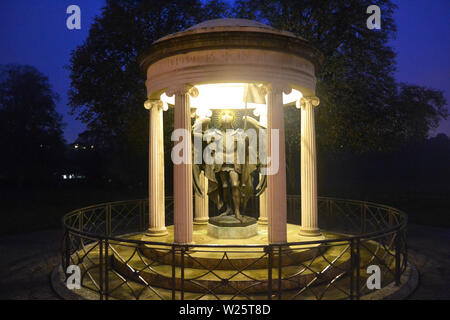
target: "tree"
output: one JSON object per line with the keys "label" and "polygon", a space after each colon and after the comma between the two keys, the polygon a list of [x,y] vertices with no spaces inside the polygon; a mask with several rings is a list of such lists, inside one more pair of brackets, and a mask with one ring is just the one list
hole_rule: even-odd
{"label": "tree", "polygon": [[[270,24],[276,28],[290,31],[306,39],[325,54],[325,62],[318,74],[317,94],[322,101],[316,112],[317,141],[319,149],[324,150],[363,152],[394,148],[403,143],[412,135],[404,132],[420,134],[424,140],[432,127],[441,119],[446,117],[445,102],[439,92],[415,86],[415,90],[400,86],[400,95],[393,74],[395,70],[395,54],[388,44],[389,39],[395,34],[396,28],[392,15],[396,7],[391,1],[371,0],[278,0],[274,1],[254,0],[240,0],[236,2],[235,15],[240,17],[254,19]],[[371,5],[379,5],[382,13],[382,30],[369,30],[366,26],[367,15],[365,10]],[[409,94],[421,95],[412,112],[407,105],[414,100]],[[435,99],[435,104],[428,104],[426,99]],[[288,141],[297,141],[296,137],[287,137]],[[414,127],[420,123],[421,129]]]}
{"label": "tree", "polygon": [[[71,109],[94,132],[100,132],[109,142],[105,143],[120,165],[121,171],[126,170],[137,179],[145,180],[147,167],[148,117],[142,106],[145,99],[144,80],[138,69],[137,56],[155,40],[165,35],[179,31],[207,19],[226,17],[246,18],[260,21],[282,30],[287,30],[305,38],[325,54],[325,62],[318,74],[317,94],[322,101],[316,111],[316,126],[319,155],[324,152],[346,153],[351,152],[361,153],[395,148],[404,143],[413,136],[425,138],[431,128],[441,119],[446,117],[445,100],[439,98],[439,91],[422,88],[407,90],[396,83],[393,74],[395,70],[395,53],[388,45],[389,39],[395,34],[396,28],[392,15],[396,7],[390,0],[272,0],[239,0],[231,7],[220,1],[203,2],[199,0],[144,1],[134,0],[107,1],[102,14],[95,22],[85,43],[73,51],[70,65],[72,85],[70,96]],[[286,121],[286,137],[288,154],[299,155],[299,119],[298,110],[293,109]],[[369,30],[366,25],[367,7],[374,4],[379,5],[382,13],[382,30]],[[287,165],[293,169],[300,164],[297,158],[289,158]],[[173,123],[169,113],[165,113],[165,127],[169,129]],[[416,100],[415,111],[411,112],[409,103]],[[170,136],[166,134],[166,144],[170,144]],[[412,98],[411,94],[418,94],[422,97]],[[422,112],[423,107],[429,111]],[[415,127],[420,123],[421,129]]]}
{"label": "tree", "polygon": [[26,181],[49,180],[58,170],[64,154],[64,141],[62,135],[62,117],[56,112],[55,107],[57,96],[52,90],[47,78],[34,67],[25,65],[5,65],[0,67],[0,149],[2,153],[0,160],[0,175],[21,185]]}
{"label": "tree", "polygon": [[389,114],[393,117],[394,129],[403,141],[407,141],[416,143],[421,142],[428,137],[429,132],[438,127],[440,120],[448,117],[448,112],[446,108],[446,100],[443,95],[442,91],[436,90],[415,85],[399,84],[398,91],[394,97]]}
{"label": "tree", "polygon": [[109,140],[104,143],[104,152],[112,155],[113,170],[124,182],[129,183],[127,176],[134,180],[146,181],[148,130],[148,113],[143,107],[143,103],[146,99],[144,77],[138,67],[138,55],[154,41],[162,36],[179,31],[204,20],[220,17],[228,11],[228,6],[220,1],[203,2],[198,0],[145,1],[133,0],[120,0],[116,1],[107,1],[100,17],[96,19],[90,30],[88,39],[72,53],[70,64],[71,89],[69,93],[69,97],[72,113],[77,114],[78,118],[87,124],[92,133],[101,132],[103,138]]}

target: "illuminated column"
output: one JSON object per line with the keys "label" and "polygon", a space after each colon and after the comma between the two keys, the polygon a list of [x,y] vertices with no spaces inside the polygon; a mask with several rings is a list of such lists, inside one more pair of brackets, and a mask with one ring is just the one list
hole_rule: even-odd
{"label": "illuminated column", "polygon": [[165,210],[164,175],[164,152],[163,129],[163,102],[160,100],[147,100],[144,105],[149,111],[149,225],[148,234],[152,236],[159,236],[166,235],[167,231],[165,225]]}
{"label": "illuminated column", "polygon": [[[287,215],[286,192],[286,174],[285,151],[284,113],[283,106],[283,92],[289,93],[291,88],[277,84],[272,84],[272,86],[266,87],[267,93],[267,110],[268,147],[269,167],[270,167],[267,178],[267,188],[266,192],[267,200],[268,236],[269,243],[285,243],[287,240]],[[274,130],[278,130],[278,140],[274,131]]]}
{"label": "illuminated column", "polygon": [[301,222],[300,235],[307,236],[320,236],[321,234],[318,225],[317,181],[316,150],[314,107],[318,106],[320,102],[317,97],[302,97],[299,102],[301,110],[301,211]]}
{"label": "illuminated column", "polygon": [[194,224],[202,225],[208,223],[209,219],[208,196],[207,191],[208,193],[208,180],[204,175],[203,171],[202,171],[199,178],[200,187],[203,189],[203,197],[199,196],[200,195],[195,194],[195,213]]}
{"label": "illuminated column", "polygon": [[[193,193],[192,170],[192,154],[191,131],[190,96],[194,97],[198,95],[198,91],[195,87],[184,85],[168,89],[166,93],[169,97],[175,95],[174,120],[174,128],[178,133],[174,131],[172,138],[177,137],[172,152],[172,160],[174,163],[174,242],[180,244],[192,243],[193,223]],[[174,159],[178,156],[178,160]]]}
{"label": "illuminated column", "polygon": [[[267,211],[267,191],[265,190],[259,197],[260,206],[258,222],[261,225],[266,225],[268,224]],[[265,108],[259,108],[254,110],[254,114],[255,116],[259,116],[259,121],[263,126],[267,127],[267,107],[263,107]]]}

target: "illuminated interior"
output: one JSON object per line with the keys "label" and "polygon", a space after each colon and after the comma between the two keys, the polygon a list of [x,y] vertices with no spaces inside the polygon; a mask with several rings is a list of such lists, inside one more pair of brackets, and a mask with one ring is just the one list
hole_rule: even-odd
{"label": "illuminated interior", "polygon": [[[190,102],[192,108],[197,108],[196,112],[198,116],[211,116],[211,110],[216,109],[245,109],[246,107],[254,110],[254,114],[258,115],[266,110],[267,108],[266,102],[262,103],[256,103],[252,101],[248,97],[247,89],[249,84],[245,83],[217,83],[213,84],[203,84],[194,86],[198,89],[199,93],[197,97],[191,97]],[[283,94],[283,104],[285,105],[296,102],[302,97],[302,93],[296,89],[292,89],[291,93],[287,94]],[[169,105],[174,105],[175,96],[168,97],[164,92],[160,98],[163,102],[165,107]]]}

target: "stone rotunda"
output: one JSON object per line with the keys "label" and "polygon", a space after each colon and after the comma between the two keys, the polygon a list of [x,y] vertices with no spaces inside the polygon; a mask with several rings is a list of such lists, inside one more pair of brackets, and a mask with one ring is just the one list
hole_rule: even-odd
{"label": "stone rotunda", "polygon": [[[149,110],[149,194],[147,198],[94,205],[67,213],[62,220],[64,232],[61,267],[51,276],[54,287],[61,295],[73,299],[198,299],[378,299],[403,296],[413,288],[414,268],[408,264],[406,238],[407,216],[399,210],[388,206],[362,201],[321,197],[317,195],[316,145],[314,111],[320,104],[315,94],[317,73],[323,61],[322,54],[302,38],[257,22],[239,19],[219,19],[204,22],[183,31],[158,39],[140,56],[139,63],[146,76],[147,99],[143,105]],[[234,164],[217,169],[195,161],[197,135],[204,132],[209,125],[217,132],[225,128],[232,129],[233,137],[241,137],[241,127],[254,126],[267,142],[267,154],[258,149],[257,171],[246,171],[250,166],[246,159],[240,172]],[[297,126],[300,134],[301,172],[286,172],[286,159],[284,111],[288,108],[297,108],[301,119]],[[294,195],[286,195],[286,179],[301,179],[301,189]],[[173,163],[173,181],[165,181],[164,155],[170,155]],[[380,273],[380,290],[374,291],[367,284],[370,279],[369,268]],[[79,270],[80,290],[70,290],[66,285],[72,277],[69,270]],[[164,194],[165,184],[173,184],[173,196]],[[172,150],[164,150],[164,141],[170,137],[173,142]],[[248,218],[247,202],[256,208]],[[254,193],[247,192],[255,181],[259,181]],[[162,126],[173,121],[173,133]],[[164,120],[170,107],[174,118]],[[221,201],[229,206],[221,213]],[[244,147],[251,142],[243,137]],[[227,221],[218,221],[224,213]],[[219,215],[212,213],[215,204]],[[263,167],[258,161],[266,161]]]}
{"label": "stone rotunda", "polygon": [[[154,237],[168,234],[165,224],[164,191],[163,113],[169,105],[174,108],[174,129],[191,130],[191,108],[202,106],[214,108],[216,101],[234,94],[228,86],[242,87],[249,83],[256,83],[264,88],[266,103],[254,108],[254,114],[259,114],[260,122],[266,123],[269,136],[272,129],[279,130],[278,173],[267,176],[267,189],[260,199],[259,223],[268,225],[268,243],[283,243],[287,241],[285,144],[283,107],[294,104],[300,109],[301,119],[299,126],[301,133],[301,176],[289,179],[301,179],[302,209],[300,234],[304,236],[319,236],[317,201],[317,179],[314,110],[319,104],[319,99],[315,96],[316,74],[322,60],[322,55],[304,39],[286,31],[280,31],[258,22],[241,19],[218,19],[201,23],[186,30],[162,38],[154,42],[148,51],[142,56],[141,65],[147,76],[146,84],[148,96],[145,106],[150,111],[149,182],[150,224],[148,233]],[[174,164],[174,242],[181,244],[193,242],[193,224],[207,222],[208,198],[196,198],[195,219],[193,206],[192,165],[188,163]],[[187,151],[191,149],[191,141],[186,140],[179,143],[184,143]],[[234,105],[225,105],[225,108],[239,108]],[[217,94],[211,98],[211,91]],[[192,155],[188,154],[186,158],[191,159]]]}

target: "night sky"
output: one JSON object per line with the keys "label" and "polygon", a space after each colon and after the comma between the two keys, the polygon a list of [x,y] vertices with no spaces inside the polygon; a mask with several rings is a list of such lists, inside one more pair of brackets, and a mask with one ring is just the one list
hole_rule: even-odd
{"label": "night sky", "polygon": [[[66,124],[65,135],[67,142],[73,142],[79,133],[85,129],[84,125],[68,114],[67,99],[67,92],[70,86],[69,73],[64,67],[68,65],[70,52],[88,36],[89,27],[95,16],[100,14],[104,0],[0,0],[0,64],[15,63],[32,65],[49,77],[50,82],[53,88],[60,96],[57,109],[63,116]],[[443,90],[448,101],[450,101],[450,88],[449,29],[450,0],[397,0],[398,8],[395,17],[398,29],[397,36],[391,43],[398,55],[397,60],[398,64],[397,79],[402,82],[421,85]],[[66,25],[66,8],[74,3],[81,8],[81,30],[67,30]],[[450,119],[441,124],[433,134],[443,132],[450,136]]]}

